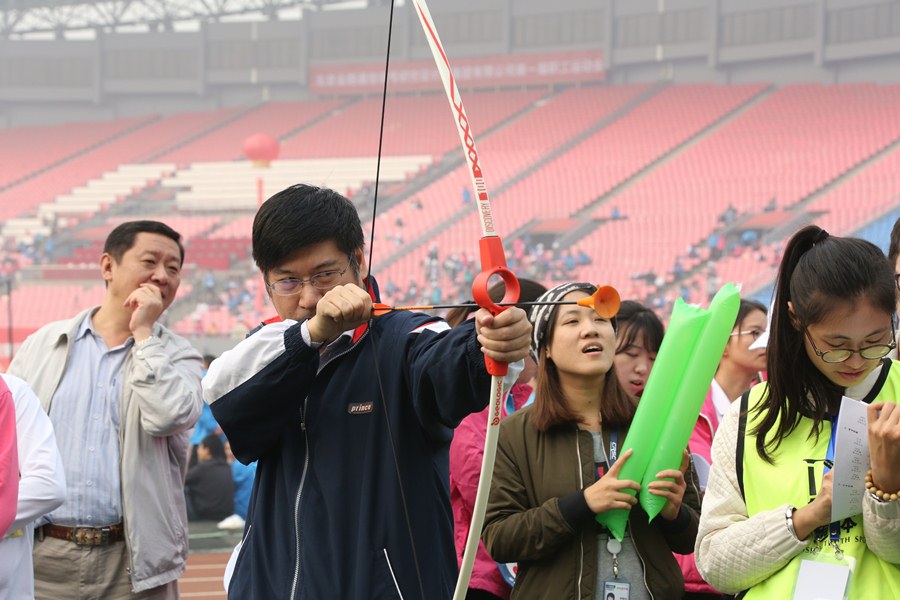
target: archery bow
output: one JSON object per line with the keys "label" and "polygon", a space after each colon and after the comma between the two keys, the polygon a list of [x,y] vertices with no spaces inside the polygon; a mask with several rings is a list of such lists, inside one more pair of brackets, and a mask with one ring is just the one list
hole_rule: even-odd
{"label": "archery bow", "polygon": [[[475,205],[480,218],[482,234],[479,244],[482,270],[473,281],[472,292],[477,304],[495,315],[505,310],[504,304],[515,303],[519,295],[519,281],[508,268],[502,243],[494,228],[495,223],[471,127],[450,66],[425,0],[412,0],[425,34],[452,110],[466,159],[476,201]],[[481,533],[495,460],[501,411],[504,395],[503,377],[507,374],[508,365],[485,357],[486,367],[492,378],[483,461],[467,541],[453,598],[459,600],[465,598]],[[506,290],[500,304],[490,299],[488,291],[489,280],[496,275],[504,281]]]}
{"label": "archery bow", "polygon": [[[387,401],[380,370],[377,346],[374,339],[374,330],[369,337],[371,345],[376,377],[382,404],[382,413],[390,445],[393,464],[397,478],[398,487],[408,535],[410,542],[414,568],[421,598],[426,600],[423,581],[408,508],[401,470],[397,456],[396,445],[387,411]],[[374,195],[373,200],[369,255],[369,276],[371,276],[379,187],[381,168],[387,93],[394,13],[394,0],[390,0],[390,7],[381,109]]]}

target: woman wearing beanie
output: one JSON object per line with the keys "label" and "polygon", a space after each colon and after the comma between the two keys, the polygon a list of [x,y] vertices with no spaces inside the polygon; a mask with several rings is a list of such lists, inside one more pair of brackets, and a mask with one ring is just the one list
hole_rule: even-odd
{"label": "woman wearing beanie", "polygon": [[[636,408],[615,375],[614,358],[616,347],[615,321],[601,317],[589,307],[541,305],[532,310],[533,335],[532,354],[538,365],[535,403],[501,422],[497,456],[483,538],[489,554],[500,563],[518,561],[519,569],[511,598],[570,598],[592,600],[613,594],[615,599],[680,598],[684,592],[683,576],[671,552],[691,553],[696,535],[699,509],[698,489],[687,455],[681,470],[662,471],[659,475],[673,480],[649,483],[651,491],[669,501],[653,523],[625,490],[639,490],[639,483],[618,478],[619,470],[632,453],[618,454],[617,450],[624,440]],[[626,534],[620,543],[595,521],[595,515],[614,509],[631,509]],[[548,291],[538,301],[575,301],[595,293],[595,285],[569,282]]]}

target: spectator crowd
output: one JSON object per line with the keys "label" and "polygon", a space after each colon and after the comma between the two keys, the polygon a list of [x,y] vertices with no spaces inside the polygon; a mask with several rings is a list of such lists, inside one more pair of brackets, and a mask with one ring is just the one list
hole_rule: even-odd
{"label": "spectator crowd", "polygon": [[[900,598],[900,372],[896,365],[900,295],[900,219],[893,229],[888,256],[868,241],[831,235],[813,224],[799,229],[781,249],[765,249],[756,234],[739,233],[741,251],[779,265],[772,305],[742,299],[722,350],[707,361],[708,381],[688,446],[675,448],[681,464],[668,465],[643,486],[627,470],[647,447],[622,448],[647,401],[648,382],[667,348],[668,333],[658,315],[678,297],[707,299],[722,285],[717,275],[693,281],[691,270],[703,256],[736,252],[734,224],[742,218],[731,206],[720,218],[723,228],[674,259],[670,273],[637,275],[656,288],[651,298],[595,305],[596,286],[573,280],[577,269],[593,262],[584,252],[522,237],[513,241],[509,265],[522,279],[521,303],[495,315],[476,307],[454,311],[444,319],[420,312],[396,311],[373,318],[378,286],[368,272],[362,227],[354,204],[332,190],[298,184],[276,194],[260,207],[253,224],[253,254],[261,284],[203,274],[203,301],[238,316],[254,309],[264,293],[277,312],[218,357],[206,356],[160,322],[179,290],[185,254],[180,235],[161,221],[127,221],[109,231],[98,263],[105,290],[102,302],[41,328],[22,343],[0,383],[0,599],[175,599],[186,563],[191,520],[244,532],[222,583],[231,599],[450,597],[470,534],[477,551],[465,598],[487,600],[542,597],[622,599],[671,598]],[[405,290],[388,280],[382,290],[387,302],[426,304],[468,299],[479,264],[466,252],[445,253],[435,244]],[[869,458],[848,468],[840,418],[852,410],[866,422],[855,431]],[[481,457],[494,455],[483,434],[489,423],[498,427],[496,460],[487,503],[476,502]],[[838,511],[840,463],[859,479],[859,494]],[[34,261],[46,250],[47,240],[16,252]],[[621,532],[608,523],[613,514],[625,514]],[[658,514],[646,509],[645,495],[658,499]],[[672,397],[681,411],[687,399]]]}

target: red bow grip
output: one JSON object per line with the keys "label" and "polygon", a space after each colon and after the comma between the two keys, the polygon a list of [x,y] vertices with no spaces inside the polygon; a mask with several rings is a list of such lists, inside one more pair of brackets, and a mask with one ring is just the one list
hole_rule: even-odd
{"label": "red bow grip", "polygon": [[[494,275],[499,276],[505,284],[505,293],[500,303],[514,303],[518,301],[520,294],[519,282],[515,275],[508,269],[501,239],[497,236],[487,236],[481,238],[479,244],[482,270],[475,278],[472,285],[473,297],[477,305],[488,310],[492,315],[496,315],[509,307],[499,305],[492,300],[488,291],[489,282]],[[485,356],[486,369],[491,375],[503,377],[507,374],[508,365]]]}

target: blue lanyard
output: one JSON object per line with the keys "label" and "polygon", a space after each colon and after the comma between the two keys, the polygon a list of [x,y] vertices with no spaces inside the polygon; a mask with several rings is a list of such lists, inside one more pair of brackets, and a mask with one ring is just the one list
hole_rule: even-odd
{"label": "blue lanyard", "polygon": [[610,435],[610,450],[609,455],[610,469],[615,462],[617,458],[618,450],[618,430],[613,430]]}
{"label": "blue lanyard", "polygon": [[[837,426],[838,417],[836,414],[831,420],[831,431],[830,438],[824,465],[823,476],[827,474],[833,467],[836,449]],[[840,538],[840,522],[836,521],[829,524],[829,537],[831,542],[836,543]]]}
{"label": "blue lanyard", "polygon": [[[597,468],[595,475],[598,480],[601,476],[601,469],[604,475],[610,469],[617,459],[618,451],[618,431],[614,429],[610,433],[610,449],[603,463],[595,463]],[[602,437],[600,443],[602,447]]]}

